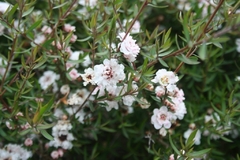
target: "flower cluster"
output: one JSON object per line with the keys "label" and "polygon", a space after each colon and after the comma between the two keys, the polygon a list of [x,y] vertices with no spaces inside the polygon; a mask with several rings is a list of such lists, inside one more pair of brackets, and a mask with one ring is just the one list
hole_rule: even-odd
{"label": "flower cluster", "polygon": [[31,156],[32,158],[32,152],[28,151],[20,146],[21,145],[13,144],[9,144],[3,147],[5,148],[1,149],[0,150],[0,159],[3,160],[7,159],[16,160],[26,160],[30,158]]}
{"label": "flower cluster", "polygon": [[163,101],[164,105],[159,108],[159,109],[155,108],[153,111],[153,116],[151,117],[151,121],[155,128],[159,129],[163,128],[168,129],[171,127],[172,123],[178,119],[183,119],[185,113],[186,115],[186,112],[187,114],[185,105],[183,101],[185,99],[183,91],[179,89],[176,85],[179,79],[172,71],[168,71],[165,69],[161,69],[156,72],[156,75],[152,81],[153,82],[158,85],[155,89],[156,96]]}
{"label": "flower cluster", "polygon": [[138,54],[139,54],[140,50],[139,46],[136,44],[136,40],[134,40],[130,34],[125,35],[127,34],[123,32],[121,34],[120,32],[118,37],[121,41],[121,43],[119,43],[120,49],[120,50],[124,55],[124,56],[129,62],[133,62],[135,61]]}
{"label": "flower cluster", "polygon": [[73,134],[69,132],[72,128],[72,127],[71,123],[67,120],[66,120],[62,119],[64,120],[59,120],[56,125],[52,128],[52,134],[54,139],[47,144],[50,146],[52,146],[56,148],[60,147],[66,150],[68,150],[72,148],[73,146],[72,142],[74,139]]}

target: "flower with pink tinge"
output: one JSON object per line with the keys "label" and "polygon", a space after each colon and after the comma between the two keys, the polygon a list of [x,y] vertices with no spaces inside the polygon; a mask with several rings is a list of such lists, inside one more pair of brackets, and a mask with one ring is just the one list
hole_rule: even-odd
{"label": "flower with pink tinge", "polygon": [[51,34],[52,32],[52,28],[48,26],[43,26],[41,30],[44,34]]}
{"label": "flower with pink tinge", "polygon": [[163,97],[161,96],[165,95],[165,88],[162,86],[157,86],[155,89],[156,96],[159,97]]}
{"label": "flower with pink tinge", "polygon": [[32,146],[33,144],[33,142],[31,138],[27,138],[27,140],[26,138],[24,142],[25,146]]}
{"label": "flower with pink tinge", "polygon": [[46,39],[45,35],[41,34],[37,34],[34,40],[34,43],[39,44],[43,43]]}
{"label": "flower with pink tinge", "polygon": [[173,113],[174,117],[173,119],[177,119],[177,118],[181,120],[182,120],[184,116],[187,112],[185,105],[186,104],[182,101],[177,100],[179,99],[172,97],[168,97],[171,98],[171,102],[169,103],[171,103],[170,108]]}
{"label": "flower with pink tinge", "polygon": [[156,109],[156,107],[153,111],[153,114],[151,118],[151,123],[154,125],[155,129],[161,129],[163,127],[167,129],[169,129],[171,127],[171,123],[170,121],[172,118],[172,113],[167,110],[169,109],[165,106],[163,106],[159,109]]}
{"label": "flower with pink tinge", "polygon": [[119,43],[120,49],[120,50],[124,55],[124,56],[129,62],[133,62],[135,61],[137,56],[140,52],[140,48],[139,47],[136,43],[136,40],[133,40],[132,36],[129,35],[129,34],[124,38],[126,39],[123,39],[125,35],[125,34],[123,31],[121,34],[120,32],[118,38],[123,42]]}
{"label": "flower with pink tinge", "polygon": [[122,64],[118,64],[118,63],[117,59],[109,59],[111,60],[105,59],[103,62],[103,64],[97,65],[94,66],[94,76],[93,81],[98,85],[99,89],[104,91],[106,88],[106,91],[110,94],[114,95],[116,94],[117,84],[118,83],[123,80],[124,80],[126,76],[124,72],[124,67]]}
{"label": "flower with pink tinge", "polygon": [[74,43],[77,39],[77,37],[74,33],[71,37],[70,42]]}
{"label": "flower with pink tinge", "polygon": [[72,80],[76,80],[80,75],[80,73],[78,73],[78,71],[74,68],[73,67],[69,73],[69,77],[70,76]]}
{"label": "flower with pink tinge", "polygon": [[63,157],[64,153],[64,150],[61,148],[59,148],[58,151],[59,156],[62,157]]}
{"label": "flower with pink tinge", "polygon": [[64,24],[63,30],[67,32],[75,32],[76,27],[69,24]]}
{"label": "flower with pink tinge", "polygon": [[58,159],[59,158],[59,154],[58,151],[52,151],[51,156],[53,159]]}
{"label": "flower with pink tinge", "polygon": [[174,155],[175,154],[171,154],[169,157],[169,160],[175,160]]}

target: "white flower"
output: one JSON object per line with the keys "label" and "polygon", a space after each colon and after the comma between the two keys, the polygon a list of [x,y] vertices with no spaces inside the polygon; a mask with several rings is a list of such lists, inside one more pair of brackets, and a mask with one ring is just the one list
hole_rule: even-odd
{"label": "white flower", "polygon": [[65,94],[69,93],[70,89],[70,88],[68,84],[64,84],[66,85],[63,85],[60,89],[61,94],[65,95]]}
{"label": "white flower", "polygon": [[2,157],[6,157],[4,158],[3,159],[21,160],[26,160],[30,158],[31,156],[32,158],[32,152],[28,151],[20,146],[20,145],[13,144],[9,144],[4,147],[5,152],[1,152],[0,150],[0,160]]}
{"label": "white flower", "polygon": [[79,4],[83,6],[89,6],[90,8],[94,8],[97,4],[97,0],[79,0]]}
{"label": "white flower", "polygon": [[55,148],[62,147],[62,148],[68,150],[66,149],[71,149],[73,145],[72,146],[72,142],[74,139],[73,135],[68,131],[72,129],[72,126],[68,120],[59,120],[57,124],[52,128],[52,135],[54,136],[54,140],[53,140],[49,142],[49,146],[54,146]]}
{"label": "white flower", "polygon": [[237,52],[239,52],[240,54],[240,38],[237,38],[235,42],[237,46],[237,50],[236,48]]}
{"label": "white flower", "polygon": [[240,82],[240,76],[238,76],[235,78],[235,82],[236,81]]}
{"label": "white flower", "polygon": [[[136,20],[132,27],[131,32],[132,33],[139,33],[140,31],[140,22],[137,20]],[[123,22],[123,26],[126,26],[128,24],[126,23],[131,23],[132,19],[128,20],[124,19]]]}
{"label": "white flower", "polygon": [[40,44],[44,42],[46,39],[45,35],[41,34],[37,34],[34,40],[34,41],[36,44]]}
{"label": "white flower", "polygon": [[66,32],[75,32],[76,28],[76,27],[69,24],[64,24],[63,30]]}
{"label": "white flower", "polygon": [[105,59],[103,62],[103,64],[97,65],[94,66],[94,74],[93,81],[98,85],[99,89],[103,91],[106,89],[107,92],[108,90],[108,93],[113,95],[117,94],[115,92],[117,88],[117,83],[125,79],[124,67],[122,64],[118,64],[118,61],[115,59],[109,59],[111,60]]}
{"label": "white flower", "polygon": [[165,95],[165,88],[162,86],[157,86],[155,89],[156,96],[159,97],[163,97],[161,96]]}
{"label": "white flower", "polygon": [[124,40],[123,39],[125,35],[124,31],[123,33],[119,33],[119,34],[118,38],[123,42],[119,43],[120,47],[120,51],[124,54],[124,56],[129,62],[133,62],[135,61],[138,54],[139,54],[140,50],[139,46],[136,44],[136,40],[134,40],[131,38],[133,37],[128,34]]}
{"label": "white flower", "polygon": [[42,89],[45,90],[51,85],[53,84],[54,86],[52,87],[56,87],[56,84],[55,81],[58,80],[59,80],[60,76],[54,72],[49,70],[50,71],[46,71],[44,72],[42,78],[41,76],[38,82],[40,83]]}
{"label": "white flower", "polygon": [[[199,145],[201,143],[200,139],[201,141],[201,134],[200,130],[198,130],[193,140],[194,140],[195,145]],[[191,134],[194,130],[189,128],[186,132],[185,130],[183,137],[187,140]]]}
{"label": "white flower", "polygon": [[93,79],[94,79],[95,75],[94,74],[94,70],[92,68],[88,68],[84,70],[85,73],[84,74],[80,74],[80,75],[82,78],[84,82],[83,83],[84,87],[85,86],[90,83],[90,84],[95,85],[95,83]]}
{"label": "white flower", "polygon": [[156,109],[156,108],[153,110],[153,114],[154,113],[151,118],[151,123],[154,125],[155,129],[159,129],[163,127],[167,129],[169,129],[171,127],[171,123],[170,121],[172,118],[172,113],[168,111],[168,110],[166,106],[162,106],[160,109]]}
{"label": "white flower", "polygon": [[58,151],[52,151],[51,153],[51,157],[54,159],[58,159],[59,158],[59,154]]}
{"label": "white flower", "polygon": [[179,101],[179,100],[175,98],[171,98],[171,99],[173,103],[174,104],[170,107],[171,109],[172,111],[173,109],[174,114],[178,119],[182,120],[184,116],[187,112],[185,105],[185,103],[181,101]]}
{"label": "white flower", "polygon": [[7,61],[0,57],[0,78],[2,75],[3,77],[6,71],[6,69]]}
{"label": "white flower", "polygon": [[51,34],[52,32],[52,28],[48,26],[43,26],[41,30],[44,34]]}
{"label": "white flower", "polygon": [[159,131],[159,134],[163,136],[164,138],[167,134],[167,130],[165,128],[161,128]]}
{"label": "white flower", "polygon": [[[80,62],[74,62],[74,61],[78,61],[79,60],[79,56],[84,54],[84,52],[82,51],[76,51],[72,52],[69,58],[69,59],[73,61],[69,61],[67,62],[70,64],[72,64],[71,67],[74,66],[77,68],[79,63]],[[87,67],[88,66],[92,63],[90,58],[89,55],[86,55],[85,57],[84,55],[83,62],[81,62],[81,64],[83,67]]]}
{"label": "white flower", "polygon": [[7,11],[5,10],[7,10],[9,6],[12,6],[8,3],[4,2],[0,2],[0,12],[3,13]]}
{"label": "white flower", "polygon": [[148,100],[142,97],[140,99],[141,102],[139,102],[140,107],[143,109],[145,109],[149,108],[151,104],[147,101]]}
{"label": "white flower", "polygon": [[0,25],[0,36],[4,34],[4,30],[5,28],[1,23]]}
{"label": "white flower", "polygon": [[111,101],[105,100],[104,102],[108,105],[105,106],[107,111],[110,111],[112,108],[117,109],[119,108],[118,103],[115,101]]}
{"label": "white flower", "polygon": [[78,71],[74,68],[73,67],[69,73],[69,77],[70,75],[71,80],[75,80],[80,76],[80,72],[79,74]]}
{"label": "white flower", "polygon": [[[69,105],[77,105],[81,106],[83,103],[87,98],[89,94],[89,92],[84,88],[80,90],[79,88],[74,94],[70,95],[70,97],[67,101]],[[89,100],[93,99],[92,98],[91,96]]]}
{"label": "white flower", "polygon": [[177,7],[179,10],[186,10],[187,11],[191,9],[191,6],[189,2],[186,1],[188,0],[179,0]]}
{"label": "white flower", "polygon": [[152,82],[157,83],[158,83],[163,86],[167,87],[169,85],[176,84],[174,83],[178,82],[179,78],[178,80],[178,76],[175,75],[174,72],[170,71],[168,71],[165,69],[161,69],[157,71],[156,74],[156,75],[152,81]]}

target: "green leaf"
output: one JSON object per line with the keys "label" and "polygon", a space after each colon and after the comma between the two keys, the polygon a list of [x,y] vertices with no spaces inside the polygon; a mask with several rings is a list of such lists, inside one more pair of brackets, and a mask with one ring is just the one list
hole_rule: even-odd
{"label": "green leaf", "polygon": [[190,153],[187,153],[186,155],[191,158],[199,158],[203,156],[205,154],[211,151],[211,148],[207,148],[209,149],[205,149],[198,151],[194,151]]}
{"label": "green leaf", "polygon": [[194,139],[196,135],[198,130],[196,128],[190,135],[187,140],[186,145],[186,146],[190,148],[190,146],[191,148],[194,143]]}
{"label": "green leaf", "polygon": [[41,25],[42,21],[42,19],[39,20],[34,23],[28,28],[27,33],[32,31],[32,30],[36,28],[40,25]]}
{"label": "green leaf", "polygon": [[30,14],[34,9],[34,7],[31,7],[31,8],[24,12],[22,16],[22,18]]}
{"label": "green leaf", "polygon": [[21,131],[18,133],[19,135],[24,136],[29,133],[32,129],[33,128],[27,128],[29,129],[24,129],[26,130]]}
{"label": "green leaf", "polygon": [[46,130],[40,130],[41,134],[46,138],[51,141],[51,140],[55,140],[54,139]]}
{"label": "green leaf", "polygon": [[38,124],[37,127],[38,130],[44,130],[50,128],[52,128],[55,124],[56,126],[56,123],[53,123],[49,124]]}
{"label": "green leaf", "polygon": [[230,139],[223,136],[220,137],[220,138],[225,141],[228,142],[232,143],[233,141]]}
{"label": "green leaf", "polygon": [[199,50],[198,55],[199,53],[199,57],[201,60],[205,60],[207,56],[207,47],[206,43],[204,43],[200,46]]}
{"label": "green leaf", "polygon": [[181,155],[180,151],[177,149],[173,142],[170,134],[169,135],[169,141],[171,146],[175,152],[179,155]]}
{"label": "green leaf", "polygon": [[181,54],[181,55],[176,56],[179,60],[187,64],[193,65],[201,63],[199,62],[198,62],[196,57],[187,58],[185,55]]}
{"label": "green leaf", "polygon": [[35,65],[33,69],[36,69],[42,66],[47,60],[48,59],[44,56],[41,56],[41,60]]}
{"label": "green leaf", "polygon": [[116,130],[110,128],[104,127],[100,127],[101,130],[108,132],[116,132]]}
{"label": "green leaf", "polygon": [[93,37],[90,36],[85,38],[81,39],[76,40],[79,42],[84,42],[89,40]]}
{"label": "green leaf", "polygon": [[57,9],[62,7],[69,3],[69,1],[66,1],[66,2],[54,7],[53,8],[53,9]]}
{"label": "green leaf", "polygon": [[164,61],[160,58],[158,58],[159,61],[163,66],[168,68],[169,67],[165,61]]}
{"label": "green leaf", "polygon": [[149,2],[148,6],[155,8],[161,8],[159,9],[163,8],[167,8],[169,6],[167,5],[161,6],[157,6],[153,4],[150,4]]}
{"label": "green leaf", "polygon": [[7,14],[8,18],[8,21],[11,22],[12,20],[13,15],[16,11],[18,7],[18,3],[16,3]]}

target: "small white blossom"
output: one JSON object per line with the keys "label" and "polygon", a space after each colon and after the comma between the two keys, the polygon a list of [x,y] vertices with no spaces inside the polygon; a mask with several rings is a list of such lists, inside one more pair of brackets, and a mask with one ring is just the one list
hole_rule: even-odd
{"label": "small white blossom", "polygon": [[72,126],[68,120],[59,120],[57,124],[52,128],[52,134],[54,138],[55,139],[49,142],[49,146],[52,146],[56,148],[61,147],[66,150],[71,149],[73,145],[72,142],[74,139],[73,135],[68,131],[72,129]]}
{"label": "small white blossom", "polygon": [[68,84],[64,84],[66,85],[63,85],[60,89],[61,94],[65,95],[66,94],[70,92],[70,88]]}
{"label": "small white blossom", "polygon": [[237,38],[235,42],[237,46],[236,50],[238,50],[236,51],[240,53],[240,38]]}
{"label": "small white blossom", "polygon": [[65,32],[75,32],[76,28],[76,27],[69,24],[64,24],[63,29]]}
{"label": "small white blossom", "polygon": [[[194,138],[194,141],[195,145],[199,145],[201,143],[200,139],[201,141],[201,134],[200,130],[198,130]],[[189,128],[186,132],[185,130],[183,137],[187,140],[191,134],[194,130]]]}
{"label": "small white blossom", "polygon": [[31,156],[32,158],[32,152],[28,151],[20,146],[21,145],[13,144],[8,144],[4,146],[4,149],[0,149],[0,159],[3,160],[7,159],[16,160],[28,160]]}
{"label": "small white blossom", "polygon": [[[139,33],[140,31],[140,22],[137,20],[136,20],[132,27],[131,32],[132,33]],[[128,20],[124,19],[123,22],[123,26],[126,26],[128,24],[126,23],[131,23],[132,19]]]}
{"label": "small white blossom", "polygon": [[5,2],[0,2],[0,12],[3,13],[7,11],[5,10],[7,10],[9,6],[11,6],[9,3]]}
{"label": "small white blossom", "polygon": [[80,75],[82,78],[84,82],[83,83],[84,87],[85,86],[90,83],[90,84],[95,85],[95,81],[93,80],[95,76],[94,74],[94,70],[92,68],[88,68],[84,70],[85,73],[84,74],[80,74]]}
{"label": "small white blossom", "polygon": [[152,81],[152,82],[157,83],[163,86],[167,87],[168,85],[172,85],[176,83],[177,81],[178,83],[179,78],[178,80],[178,76],[175,75],[174,72],[170,71],[168,71],[165,69],[161,69],[157,71],[156,74],[156,75]]}
{"label": "small white blossom", "polygon": [[108,90],[108,93],[113,95],[117,94],[115,92],[117,88],[117,83],[125,79],[124,67],[122,64],[118,64],[118,61],[115,59],[109,59],[111,60],[105,59],[103,62],[103,64],[97,65],[94,66],[94,74],[93,81],[98,85],[99,89],[100,90],[104,91],[106,89],[107,92]]}
{"label": "small white blossom", "polygon": [[154,113],[151,118],[151,123],[154,125],[155,129],[161,129],[163,127],[167,129],[169,129],[171,126],[172,113],[168,111],[167,107],[166,106],[162,106],[160,109],[156,109],[156,107],[153,111],[153,113]]}
{"label": "small white blossom", "polygon": [[136,40],[133,40],[132,36],[129,35],[129,33],[123,41],[123,39],[126,33],[122,32],[121,34],[120,32],[118,38],[123,42],[119,43],[120,49],[120,50],[124,55],[124,56],[129,62],[133,62],[135,61],[137,56],[140,52],[140,48],[139,47],[136,43]]}
{"label": "small white blossom", "polygon": [[140,99],[141,102],[139,102],[140,107],[143,109],[145,109],[149,108],[151,104],[147,101],[148,100],[142,97]]}
{"label": "small white blossom", "polygon": [[167,135],[167,130],[165,128],[161,128],[159,131],[159,134],[164,137]]}
{"label": "small white blossom", "polygon": [[56,89],[56,82],[54,81],[59,80],[60,76],[54,72],[49,70],[50,71],[45,71],[43,74],[43,76],[41,76],[38,82],[40,83],[42,89],[45,90],[51,85],[53,85],[55,91]]}
{"label": "small white blossom", "polygon": [[105,107],[107,111],[109,111],[113,109],[114,107],[114,109],[118,109],[119,107],[117,102],[115,101],[110,101],[106,100],[104,101],[107,105]]}
{"label": "small white blossom", "polygon": [[79,4],[86,7],[87,6],[91,7],[89,8],[94,8],[97,4],[97,0],[79,0]]}

